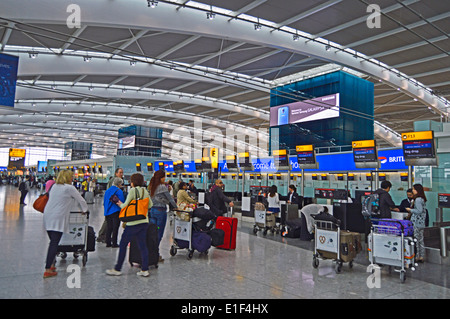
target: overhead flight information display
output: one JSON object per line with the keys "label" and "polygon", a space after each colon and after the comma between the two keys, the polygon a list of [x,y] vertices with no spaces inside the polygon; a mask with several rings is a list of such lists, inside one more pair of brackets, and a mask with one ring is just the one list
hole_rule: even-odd
{"label": "overhead flight information display", "polygon": [[274,159],[274,163],[276,167],[285,167],[289,166],[289,157],[287,153],[287,150],[275,150],[273,151]]}
{"label": "overhead flight information display", "polygon": [[374,140],[365,140],[363,141],[353,141],[352,143],[353,155],[355,163],[358,162],[377,162],[378,158],[376,146],[376,141]]}
{"label": "overhead flight information display", "polygon": [[314,150],[314,146],[312,145],[297,145],[296,147],[297,157],[297,161],[299,165],[306,164],[315,164],[316,160]]}
{"label": "overhead flight information display", "polygon": [[423,132],[418,132],[402,133],[403,150],[405,159],[416,159],[431,158],[435,158],[435,154],[434,137],[433,131],[421,131]]}

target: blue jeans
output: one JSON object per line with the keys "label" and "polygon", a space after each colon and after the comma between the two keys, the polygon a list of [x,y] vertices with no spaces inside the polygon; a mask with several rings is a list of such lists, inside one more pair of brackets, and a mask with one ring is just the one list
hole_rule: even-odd
{"label": "blue jeans", "polygon": [[150,209],[149,216],[149,221],[152,223],[157,225],[158,229],[158,243],[160,243],[162,239],[166,225],[167,217],[166,207],[153,207]]}
{"label": "blue jeans", "polygon": [[52,266],[55,261],[55,260],[57,253],[58,246],[63,234],[62,232],[54,231],[47,231],[48,236],[50,240],[47,255],[45,268],[48,269]]}
{"label": "blue jeans", "polygon": [[141,253],[142,261],[141,267],[142,271],[147,271],[149,268],[149,257],[147,245],[146,240],[147,237],[148,223],[145,223],[132,226],[126,226],[122,235],[119,247],[119,253],[117,262],[114,269],[120,272],[127,252],[127,246],[135,236],[136,237],[138,246]]}

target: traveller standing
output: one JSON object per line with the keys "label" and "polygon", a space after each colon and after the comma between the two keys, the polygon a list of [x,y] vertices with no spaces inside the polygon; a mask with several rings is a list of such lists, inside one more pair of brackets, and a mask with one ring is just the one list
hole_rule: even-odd
{"label": "traveller standing", "polygon": [[[106,242],[106,236],[107,224],[106,219],[105,219],[99,231],[97,239],[97,242]],[[108,189],[112,186],[114,178],[117,177],[123,180],[123,177],[124,173],[122,168],[117,168],[115,171],[115,176],[111,178],[110,179],[108,182],[106,190],[107,189]]]}
{"label": "traveller standing", "polygon": [[210,194],[207,196],[210,198],[207,203],[210,208],[211,211],[217,216],[221,216],[226,213],[227,213],[227,210],[226,203],[228,203],[230,207],[234,207],[234,203],[223,193],[223,183],[221,179],[217,179],[214,184],[210,189]]}
{"label": "traveller standing", "polygon": [[[160,243],[164,234],[167,218],[167,204],[174,208],[178,207],[173,197],[170,193],[165,183],[166,174],[164,170],[157,170],[153,176],[150,181],[149,187],[148,187],[153,205],[149,213],[150,217],[150,222],[156,224],[158,229],[158,239]],[[160,255],[159,262],[163,262],[164,260]]]}
{"label": "traveller standing", "polygon": [[425,195],[423,186],[420,184],[414,184],[412,190],[413,194],[414,194],[411,208],[405,208],[408,213],[409,213],[408,217],[413,224],[414,230],[414,236],[417,240],[417,256],[416,260],[420,262],[424,261],[425,252],[424,239],[424,233],[426,214],[426,205],[427,199]]}
{"label": "traveller standing", "polygon": [[[122,274],[121,270],[126,256],[128,244],[130,243],[133,238],[136,238],[141,255],[142,260],[141,271],[137,272],[138,276],[149,277],[149,256],[147,244],[147,234],[149,219],[148,214],[145,219],[129,222],[127,222],[119,244],[119,251],[116,264],[113,269],[106,270],[106,275],[119,276]],[[117,201],[121,208],[125,208],[133,200],[137,198],[149,198],[149,195],[144,185],[145,184],[143,174],[136,173],[130,176],[130,180],[131,188],[124,203]],[[152,202],[150,199],[148,209],[152,208]]]}
{"label": "traveller standing", "polygon": [[[120,224],[119,215],[121,208],[117,202],[125,202],[125,198],[122,190],[121,189],[123,183],[122,179],[118,177],[114,177],[112,185],[109,189],[107,189],[104,195],[104,199],[103,203],[104,209],[104,214],[107,225],[106,236],[106,247],[112,247],[114,248],[119,247],[118,242],[118,232]],[[117,199],[117,201],[114,200]]]}
{"label": "traveller standing", "polygon": [[[73,172],[69,170],[62,170],[58,175],[56,182],[52,187],[50,191],[49,198],[44,210],[44,225],[50,240],[47,255],[45,267],[44,278],[55,276],[57,275],[55,264],[55,260],[59,243],[64,232],[69,232],[69,218],[70,212],[80,210],[85,213],[88,211],[87,203],[77,190],[72,184],[73,176]],[[78,206],[79,208],[74,208]]]}
{"label": "traveller standing", "polygon": [[391,218],[391,210],[394,211],[399,212],[399,209],[397,208],[390,195],[389,192],[392,186],[392,184],[388,181],[384,181],[380,184],[381,188],[375,191],[374,194],[378,194],[379,196],[380,218]]}

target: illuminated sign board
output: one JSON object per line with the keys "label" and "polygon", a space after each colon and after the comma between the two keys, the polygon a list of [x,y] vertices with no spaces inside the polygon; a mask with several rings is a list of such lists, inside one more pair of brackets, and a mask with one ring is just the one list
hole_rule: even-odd
{"label": "illuminated sign board", "polygon": [[10,148],[9,151],[9,158],[8,169],[11,170],[24,170],[25,168],[25,160],[26,150],[24,149],[18,149]]}
{"label": "illuminated sign board", "polygon": [[434,136],[433,131],[424,131],[422,132],[416,132],[402,133],[403,150],[404,156],[406,160],[411,159],[431,159],[436,157],[435,150],[434,140]]}
{"label": "illuminated sign board", "polygon": [[314,99],[302,101],[276,106],[270,108],[270,126],[276,126],[299,123],[332,118],[339,117],[339,93],[336,94],[320,97]]}
{"label": "illuminated sign board", "polygon": [[374,140],[365,140],[363,141],[353,141],[352,143],[353,155],[355,163],[360,162],[377,162],[378,158],[376,146],[376,141]]}
{"label": "illuminated sign board", "polygon": [[297,161],[299,165],[306,164],[315,164],[316,162],[315,154],[313,145],[297,145],[296,147],[297,157]]}
{"label": "illuminated sign board", "polygon": [[287,153],[287,150],[275,150],[273,151],[274,159],[274,163],[276,167],[285,167],[289,166],[289,157]]}

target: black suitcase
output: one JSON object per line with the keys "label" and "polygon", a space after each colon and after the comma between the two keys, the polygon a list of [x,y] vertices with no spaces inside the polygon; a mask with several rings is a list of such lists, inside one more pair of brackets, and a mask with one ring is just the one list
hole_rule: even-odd
{"label": "black suitcase", "polygon": [[[157,228],[156,224],[150,223],[147,232],[147,246],[149,254],[149,266],[155,266],[155,268],[158,268],[159,256],[159,247],[158,249],[159,244]],[[137,241],[134,237],[130,243],[129,256],[129,262],[133,267],[133,262],[140,265],[142,260],[140,251],[137,242]]]}
{"label": "black suitcase", "polygon": [[93,227],[92,226],[88,226],[88,230],[87,247],[87,251],[91,252],[94,251],[95,251],[96,241],[96,234]]}
{"label": "black suitcase", "polygon": [[208,233],[211,237],[212,238],[211,245],[215,247],[218,246],[223,245],[224,241],[225,234],[224,230],[215,228],[215,229],[210,230]]}

